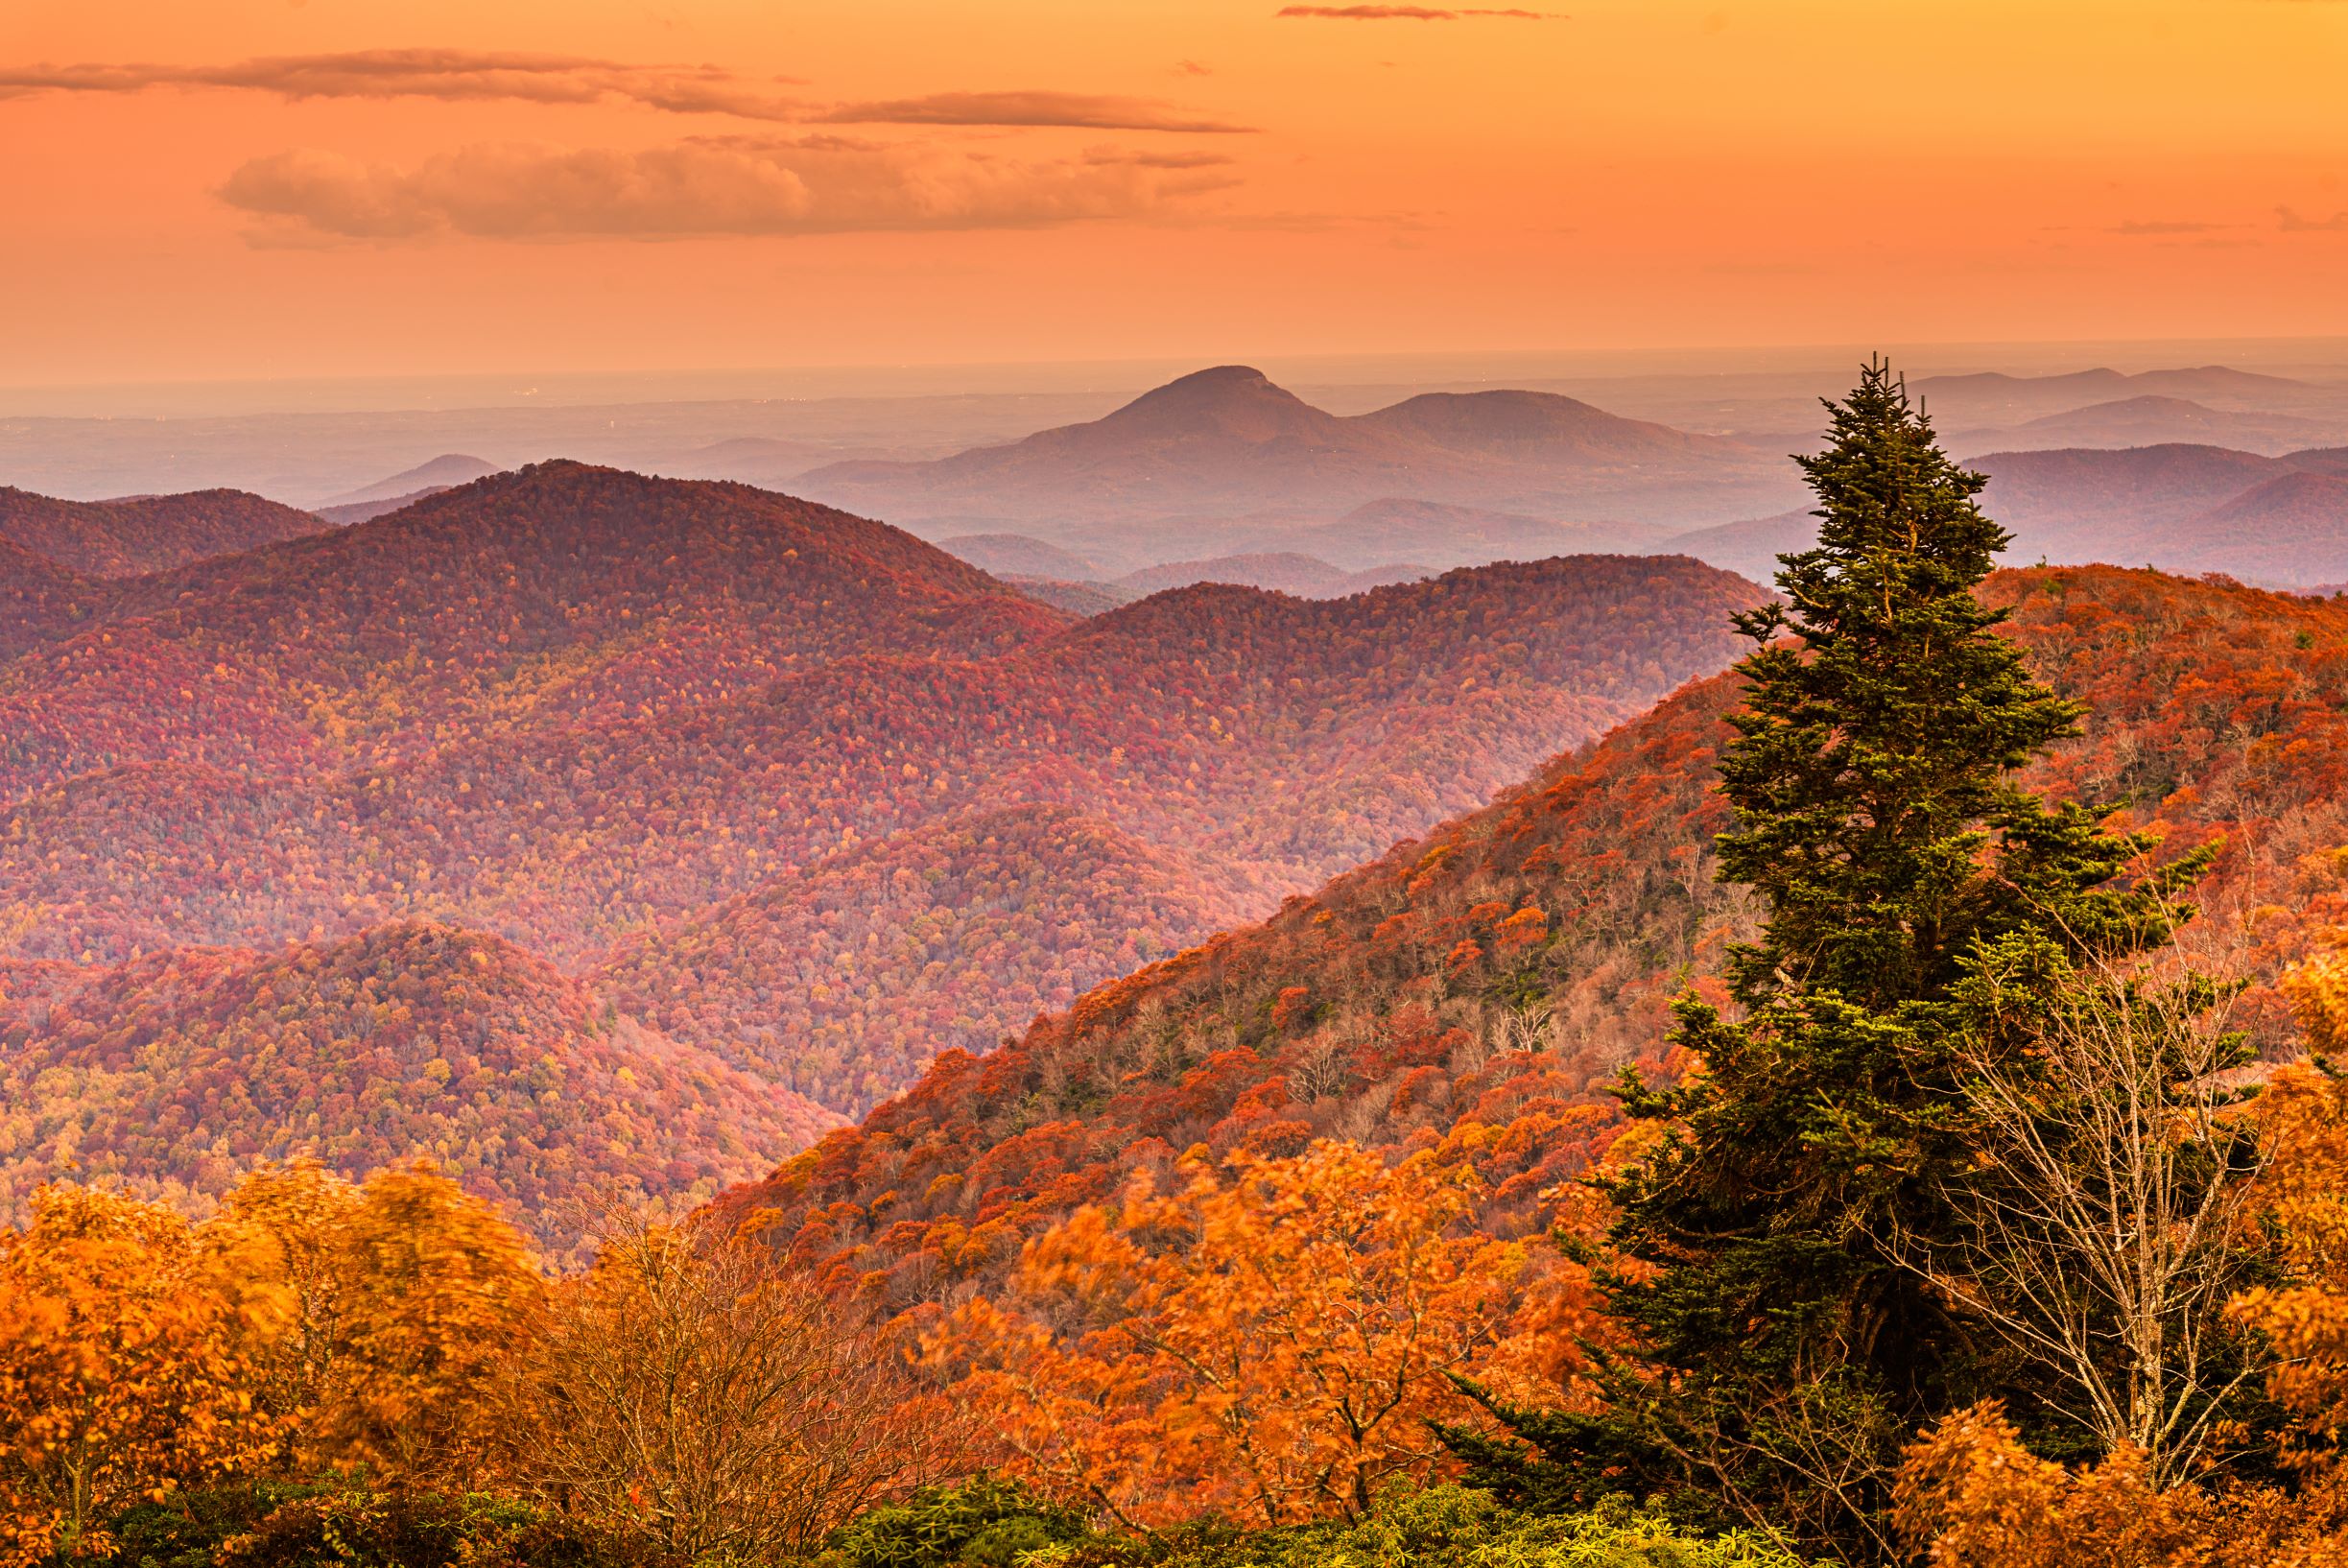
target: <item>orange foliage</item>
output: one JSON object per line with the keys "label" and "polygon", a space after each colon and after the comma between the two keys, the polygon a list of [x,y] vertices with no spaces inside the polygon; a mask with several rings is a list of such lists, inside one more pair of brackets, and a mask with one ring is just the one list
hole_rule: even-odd
{"label": "orange foliage", "polygon": [[2348,1437],[2348,1082],[2304,1066],[2278,1071],[2261,1097],[2260,1120],[2273,1158],[2259,1181],[2263,1211],[2279,1245],[2289,1283],[2248,1291],[2232,1304],[2235,1319],[2265,1336],[2277,1360],[2268,1379],[2268,1391],[2299,1423],[2303,1446],[2292,1456],[2307,1467],[2339,1468],[2343,1437]]}
{"label": "orange foliage", "polygon": [[1909,1449],[1897,1486],[1896,1523],[1934,1568],[2324,1568],[2348,1555],[2348,1494],[2336,1478],[2326,1478],[2295,1496],[2268,1487],[2154,1486],[2140,1455],[2125,1450],[2077,1473],[2029,1455],[2020,1444],[2018,1433],[1994,1402],[1948,1417]]}
{"label": "orange foliage", "polygon": [[541,1281],[519,1234],[450,1180],[420,1168],[382,1171],[369,1177],[343,1217],[338,1243],[345,1271],[337,1295],[337,1344],[311,1424],[313,1441],[344,1462],[355,1459],[391,1476],[445,1483],[480,1472],[501,1439],[490,1396],[505,1360],[534,1310]]}
{"label": "orange foliage", "polygon": [[1530,1265],[1524,1247],[1457,1231],[1470,1210],[1471,1173],[1422,1154],[1391,1167],[1351,1145],[1322,1142],[1289,1159],[1235,1155],[1220,1169],[1200,1152],[1177,1163],[1173,1193],[1138,1177],[1116,1206],[1085,1205],[1027,1246],[1004,1303],[967,1302],[923,1340],[933,1363],[961,1373],[960,1395],[992,1412],[1019,1465],[1146,1526],[1219,1512],[1276,1525],[1362,1512],[1389,1476],[1430,1477],[1442,1452],[1426,1422],[1472,1411],[1446,1377],[1491,1353],[1522,1297]]}
{"label": "orange foliage", "polygon": [[133,1502],[262,1460],[273,1450],[278,1428],[252,1399],[256,1357],[282,1327],[288,1303],[234,1232],[197,1230],[172,1211],[95,1190],[54,1186],[36,1196],[28,1226],[0,1235],[0,1562],[33,1564],[53,1555],[105,1557],[111,1549],[104,1519]]}

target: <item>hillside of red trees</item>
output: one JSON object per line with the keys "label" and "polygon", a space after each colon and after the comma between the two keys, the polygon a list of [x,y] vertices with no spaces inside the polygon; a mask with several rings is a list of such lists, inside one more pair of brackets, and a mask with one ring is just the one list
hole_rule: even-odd
{"label": "hillside of red trees", "polygon": [[[1523,1235],[1546,1223],[1541,1194],[1597,1159],[1622,1127],[1602,1083],[1625,1063],[1659,1073],[1671,997],[1686,983],[1713,991],[1724,949],[1750,918],[1742,898],[1715,883],[1712,837],[1726,824],[1713,772],[1738,682],[1725,675],[1696,683],[1594,746],[1555,760],[1521,789],[1283,907],[1278,915],[1100,986],[990,1057],[950,1051],[911,1091],[722,1201],[727,1215],[756,1215],[788,1252],[893,1311],[922,1314],[997,1286],[1026,1242],[1082,1203],[1110,1200],[1137,1171],[1165,1175],[1188,1148],[1286,1155],[1328,1136],[1397,1152],[1442,1146],[1482,1176],[1478,1224],[1494,1236]],[[2288,1036],[2276,977],[2348,923],[2348,605],[2101,567],[2002,572],[1986,585],[2042,678],[2090,706],[2086,734],[2025,775],[2062,796],[2128,803],[2119,820],[2158,833],[2164,856],[2215,839],[2224,845],[2186,940],[2238,964],[2254,982],[2239,1014],[2264,1043]]]}
{"label": "hillside of red trees", "polygon": [[103,579],[126,578],[162,571],[321,532],[326,525],[313,514],[240,490],[220,489],[94,502],[65,501],[0,486],[0,544],[11,544],[77,574]]}
{"label": "hillside of red trees", "polygon": [[542,1236],[558,1242],[586,1219],[578,1206],[602,1192],[713,1195],[836,1124],[837,1118],[797,1097],[613,1012],[594,993],[502,940],[427,924],[407,922],[335,941],[268,951],[185,948],[0,994],[0,1209],[16,1212],[38,1184],[63,1176],[107,1180],[202,1209],[259,1161],[310,1152],[334,1169],[360,1174],[424,1153],[474,1191],[530,1216]]}
{"label": "hillside of red trees", "polygon": [[[44,956],[118,959],[172,941],[248,942],[420,915],[496,929],[565,962],[584,962],[639,925],[755,891],[773,877],[967,811],[1036,803],[1077,806],[1192,861],[1221,895],[1275,899],[1486,798],[1559,745],[1595,734],[1732,652],[1724,615],[1755,592],[1741,580],[1691,563],[1593,558],[1481,569],[1340,602],[1295,602],[1250,590],[1200,587],[1161,596],[991,661],[859,657],[689,711],[540,725],[444,746],[410,764],[334,772],[318,765],[330,743],[289,725],[264,728],[267,690],[233,671],[200,694],[227,717],[201,738],[271,739],[277,755],[313,764],[256,779],[247,751],[96,771],[17,802],[0,837],[0,896],[45,910],[36,951]],[[37,762],[44,727],[30,725],[13,748]],[[69,668],[45,671],[44,694],[73,693]]]}
{"label": "hillside of red trees", "polygon": [[573,463],[549,463],[439,494],[391,518],[122,584],[96,608],[89,624],[36,664],[0,670],[0,734],[36,737],[0,755],[0,801],[92,770],[139,762],[222,761],[243,772],[296,774],[405,756],[468,734],[685,708],[727,698],[829,660],[869,652],[974,656],[1000,652],[1063,626],[1066,618],[897,530],[742,486],[656,481]]}

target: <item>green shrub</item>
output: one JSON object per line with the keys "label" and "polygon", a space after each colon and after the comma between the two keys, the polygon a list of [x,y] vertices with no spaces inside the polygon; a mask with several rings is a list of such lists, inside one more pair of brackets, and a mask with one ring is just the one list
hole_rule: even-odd
{"label": "green shrub", "polygon": [[476,1495],[453,1498],[427,1492],[382,1492],[348,1479],[306,1484],[269,1483],[189,1490],[128,1510],[113,1523],[119,1568],[627,1568],[627,1558],[610,1544],[517,1502]]}
{"label": "green shrub", "polygon": [[1530,1516],[1506,1510],[1485,1492],[1454,1486],[1388,1493],[1368,1516],[1354,1523],[1328,1523],[1250,1533],[1177,1549],[1164,1568],[1803,1568],[1802,1560],[1774,1543],[1740,1532],[1709,1537],[1689,1534],[1663,1519],[1618,1505],[1577,1514]]}
{"label": "green shrub", "polygon": [[1091,1534],[1081,1515],[1044,1500],[1016,1484],[984,1477],[961,1486],[925,1489],[903,1503],[873,1508],[835,1534],[824,1558],[844,1568],[1013,1568],[1026,1556],[1081,1543]]}

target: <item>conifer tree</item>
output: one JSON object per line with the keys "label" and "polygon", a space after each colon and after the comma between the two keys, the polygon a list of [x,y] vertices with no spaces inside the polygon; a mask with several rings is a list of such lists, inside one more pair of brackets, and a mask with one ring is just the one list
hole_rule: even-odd
{"label": "conifer tree", "polygon": [[1873,362],[1833,417],[1827,449],[1799,461],[1818,499],[1816,547],[1781,559],[1780,601],[1739,618],[1759,647],[1737,667],[1749,686],[1719,771],[1736,820],[1719,842],[1722,879],[1754,889],[1766,918],[1760,939],[1733,951],[1727,977],[1735,1017],[1691,995],[1678,1004],[1675,1040],[1702,1061],[1684,1083],[1656,1090],[1627,1076],[1620,1090],[1629,1116],[1670,1128],[1657,1152],[1605,1187],[1618,1207],[1608,1309],[1636,1350],[1601,1360],[1601,1415],[1498,1412],[1537,1452],[1453,1434],[1480,1479],[1520,1502],[1570,1506],[1625,1490],[1785,1530],[1817,1549],[1862,1560],[1891,1554],[1884,1518],[1899,1447],[1934,1416],[2009,1386],[2016,1369],[1878,1245],[1886,1234],[1930,1238],[1956,1225],[1945,1195],[1968,1169],[1964,1079],[1988,1025],[1968,976],[1979,954],[2038,955],[2049,977],[2162,945],[2177,914],[2169,896],[2207,864],[2191,855],[2132,882],[2114,881],[2149,843],[2104,829],[2104,812],[2046,802],[2012,782],[2012,771],[2077,729],[2079,710],[2035,681],[1975,591],[2009,537],[1975,505],[1985,479],[1952,463],[1886,365]]}

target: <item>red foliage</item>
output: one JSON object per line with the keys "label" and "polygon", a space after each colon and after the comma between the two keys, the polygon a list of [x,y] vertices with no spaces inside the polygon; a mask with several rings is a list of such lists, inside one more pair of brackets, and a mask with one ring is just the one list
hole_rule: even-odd
{"label": "red foliage", "polygon": [[0,486],[0,544],[12,544],[72,573],[111,580],[156,572],[325,531],[326,525],[318,516],[240,490],[221,489],[95,502],[64,501]]}

